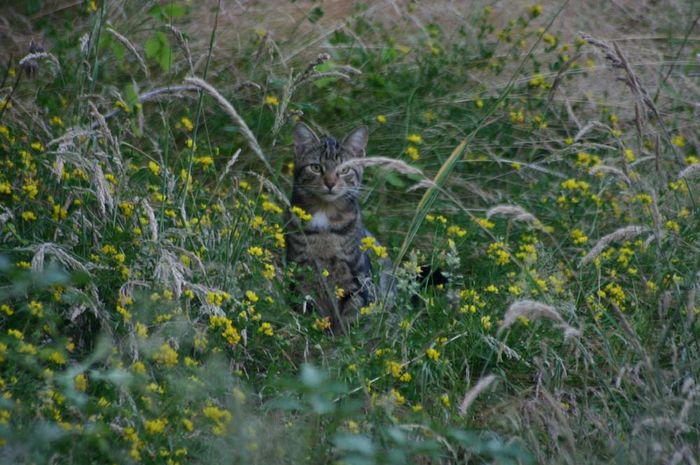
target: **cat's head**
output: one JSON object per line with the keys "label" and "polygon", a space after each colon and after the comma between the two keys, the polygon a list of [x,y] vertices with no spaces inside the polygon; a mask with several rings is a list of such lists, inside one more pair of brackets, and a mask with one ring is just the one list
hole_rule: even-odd
{"label": "cat's head", "polygon": [[358,165],[349,166],[339,169],[340,164],[348,160],[354,158],[364,157],[368,138],[368,127],[360,126],[353,130],[340,142],[329,136],[318,137],[308,126],[301,122],[296,124],[293,130],[295,155],[294,184],[295,189],[298,193],[310,196],[324,202],[331,202],[343,198],[357,198],[360,192],[362,177],[362,167]]}

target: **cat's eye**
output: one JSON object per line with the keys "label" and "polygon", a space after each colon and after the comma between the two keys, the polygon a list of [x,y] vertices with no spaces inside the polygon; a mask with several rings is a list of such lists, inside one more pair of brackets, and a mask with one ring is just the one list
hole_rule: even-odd
{"label": "cat's eye", "polygon": [[338,172],[342,175],[346,175],[350,172],[351,168],[347,166],[343,168]]}
{"label": "cat's eye", "polygon": [[320,164],[312,164],[308,165],[309,170],[313,173],[319,173],[321,172],[321,168]]}

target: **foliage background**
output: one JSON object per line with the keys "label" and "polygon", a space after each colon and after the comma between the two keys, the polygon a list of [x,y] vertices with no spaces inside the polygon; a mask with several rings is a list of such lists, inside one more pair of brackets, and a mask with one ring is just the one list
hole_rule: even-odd
{"label": "foliage background", "polygon": [[[696,463],[698,459],[698,288],[700,284],[697,133],[698,11],[694,2],[660,1],[511,2],[171,1],[6,1],[0,11],[0,404],[0,458],[6,463]],[[289,270],[283,263],[283,212],[291,185],[290,123],[299,118],[339,137],[361,123],[371,126],[369,154],[404,162],[367,170],[362,205],[366,224],[382,243],[370,248],[395,260],[399,291],[395,307],[369,306],[348,335],[333,336],[323,319],[290,311]],[[425,287],[417,277],[421,264],[441,269],[449,281]],[[400,172],[409,164],[436,182]]]}

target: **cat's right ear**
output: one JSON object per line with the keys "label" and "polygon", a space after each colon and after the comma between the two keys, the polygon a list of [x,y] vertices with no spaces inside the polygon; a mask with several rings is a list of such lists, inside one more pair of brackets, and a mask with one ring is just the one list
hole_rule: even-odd
{"label": "cat's right ear", "polygon": [[293,128],[293,134],[295,154],[298,157],[308,150],[308,148],[318,144],[319,140],[314,131],[305,124],[299,121]]}

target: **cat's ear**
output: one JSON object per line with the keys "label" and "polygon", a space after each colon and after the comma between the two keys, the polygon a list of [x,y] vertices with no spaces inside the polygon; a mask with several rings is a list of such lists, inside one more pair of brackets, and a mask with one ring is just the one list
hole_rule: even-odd
{"label": "cat's ear", "polygon": [[353,153],[355,157],[364,157],[366,148],[368,141],[369,131],[367,126],[361,125],[350,132],[343,140],[342,145]]}
{"label": "cat's ear", "polygon": [[311,128],[299,121],[293,128],[293,134],[295,153],[298,156],[304,153],[311,146],[318,144],[319,140],[318,138]]}

